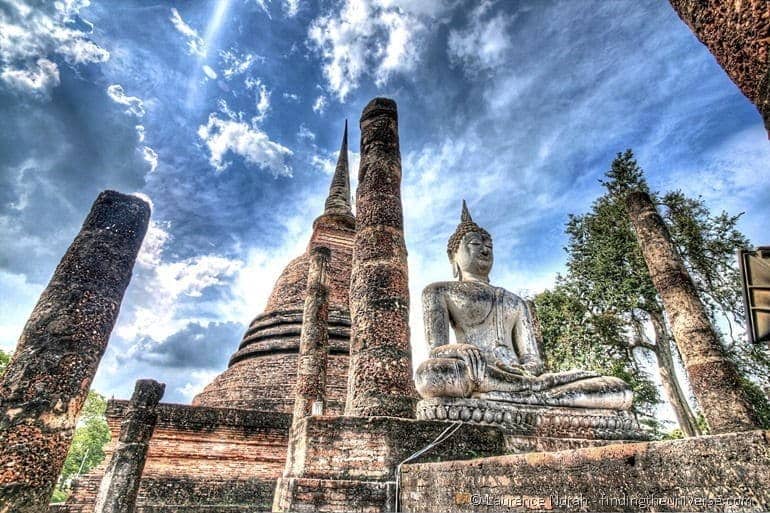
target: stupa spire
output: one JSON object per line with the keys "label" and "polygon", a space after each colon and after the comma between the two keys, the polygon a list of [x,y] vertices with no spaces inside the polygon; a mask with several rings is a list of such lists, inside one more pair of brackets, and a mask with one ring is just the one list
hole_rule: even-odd
{"label": "stupa spire", "polygon": [[352,215],[350,197],[350,183],[348,161],[348,140],[347,119],[346,121],[339,156],[327,199],[325,203],[325,214],[331,214]]}

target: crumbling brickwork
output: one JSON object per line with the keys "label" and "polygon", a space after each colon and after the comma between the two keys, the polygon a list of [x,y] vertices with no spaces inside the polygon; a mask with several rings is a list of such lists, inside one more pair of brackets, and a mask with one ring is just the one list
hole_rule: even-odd
{"label": "crumbling brickwork", "polygon": [[531,453],[449,462],[408,464],[402,467],[400,499],[404,511],[436,511],[451,512],[496,511],[524,512],[535,511],[569,512],[582,511],[767,511],[770,507],[770,432],[754,431],[671,441],[638,443],[544,453]]}
{"label": "crumbling brickwork", "polygon": [[756,105],[764,121],[766,128],[770,134],[770,4],[765,0],[669,0],[680,17],[714,56],[717,61],[748,99]]}
{"label": "crumbling brickwork", "polygon": [[[137,513],[171,513],[182,507],[226,505],[233,511],[270,510],[275,482],[284,468],[291,414],[281,413],[160,404],[157,409],[158,420],[149,448],[137,500]],[[67,513],[92,513],[99,482],[104,472],[105,463],[77,482],[67,503]],[[129,402],[112,400],[108,403],[107,417],[113,441],[106,449],[108,462],[113,450]],[[183,511],[193,513],[197,510],[193,508]]]}

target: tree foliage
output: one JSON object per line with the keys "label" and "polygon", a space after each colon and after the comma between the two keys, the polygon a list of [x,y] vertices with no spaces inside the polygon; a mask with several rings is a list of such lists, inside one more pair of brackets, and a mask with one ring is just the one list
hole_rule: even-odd
{"label": "tree foliage", "polygon": [[[690,410],[682,384],[677,379],[674,362],[678,354],[668,327],[663,306],[653,285],[625,208],[625,197],[629,191],[646,191],[657,204],[715,326],[727,326],[723,338],[726,348],[743,372],[753,377],[767,376],[770,362],[765,350],[748,346],[743,337],[743,308],[738,270],[735,265],[735,251],[749,246],[749,240],[736,228],[740,215],[712,214],[701,199],[688,198],[679,190],[662,195],[651,191],[630,149],[618,154],[601,182],[607,192],[595,201],[588,213],[570,216],[565,230],[569,238],[566,276],[559,279],[555,289],[536,298],[543,331],[553,337],[551,344],[564,347],[548,347],[550,363],[556,368],[579,366],[606,373],[608,364],[599,363],[603,354],[615,364],[614,376],[623,371],[629,372],[628,381],[636,387],[638,409],[647,410],[657,401],[656,394],[649,393],[650,381],[638,368],[633,351],[638,346],[653,351],[657,357],[667,395],[685,431],[694,434],[698,432],[697,419]],[[759,387],[750,396],[761,402],[764,397]],[[587,356],[575,356],[580,350]],[[764,407],[757,402],[758,411]]]}
{"label": "tree foliage", "polygon": [[648,375],[637,366],[623,335],[623,327],[617,316],[604,313],[592,313],[579,298],[571,284],[562,281],[554,290],[546,291],[536,297],[536,305],[543,336],[546,365],[551,370],[560,371],[578,368],[591,370],[601,374],[614,376],[622,379],[629,383],[634,391],[634,406],[638,410],[651,416],[654,407],[659,401],[658,392]]}
{"label": "tree foliage", "polygon": [[92,390],[90,390],[81,412],[77,427],[73,436],[73,440],[62,470],[55,496],[59,500],[66,499],[68,489],[72,479],[87,472],[102,462],[105,456],[104,447],[110,439],[110,434],[105,415],[107,403],[105,397]]}
{"label": "tree foliage", "polygon": [[11,356],[10,354],[5,352],[1,349],[0,350],[0,375],[1,377],[10,360]]}

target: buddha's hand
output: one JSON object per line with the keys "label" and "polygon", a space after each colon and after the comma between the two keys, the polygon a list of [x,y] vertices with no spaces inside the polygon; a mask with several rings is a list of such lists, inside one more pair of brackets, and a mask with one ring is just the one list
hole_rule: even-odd
{"label": "buddha's hand", "polygon": [[476,384],[480,384],[485,378],[487,365],[486,360],[479,348],[469,344],[450,344],[442,346],[436,347],[431,350],[430,356],[436,358],[457,358],[462,360],[468,369],[472,381]]}
{"label": "buddha's hand", "polygon": [[505,346],[497,346],[493,352],[494,358],[493,365],[499,369],[508,373],[522,376],[530,373],[526,365],[520,364],[514,352],[509,348]]}
{"label": "buddha's hand", "polygon": [[486,361],[480,350],[474,346],[466,344],[462,344],[463,348],[459,350],[459,354],[470,371],[471,380],[478,385],[483,381],[486,371]]}

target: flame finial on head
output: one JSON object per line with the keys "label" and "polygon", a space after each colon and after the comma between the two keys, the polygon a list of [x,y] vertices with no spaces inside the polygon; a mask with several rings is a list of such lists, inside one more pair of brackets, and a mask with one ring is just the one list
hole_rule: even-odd
{"label": "flame finial on head", "polygon": [[462,202],[461,223],[466,222],[473,222],[467,206],[466,202],[463,198]]}
{"label": "flame finial on head", "polygon": [[463,198],[461,215],[461,219],[455,231],[449,239],[447,247],[447,253],[451,262],[455,253],[459,247],[462,239],[467,233],[476,232],[491,239],[491,235],[486,230],[482,228],[473,221],[464,199]]}

